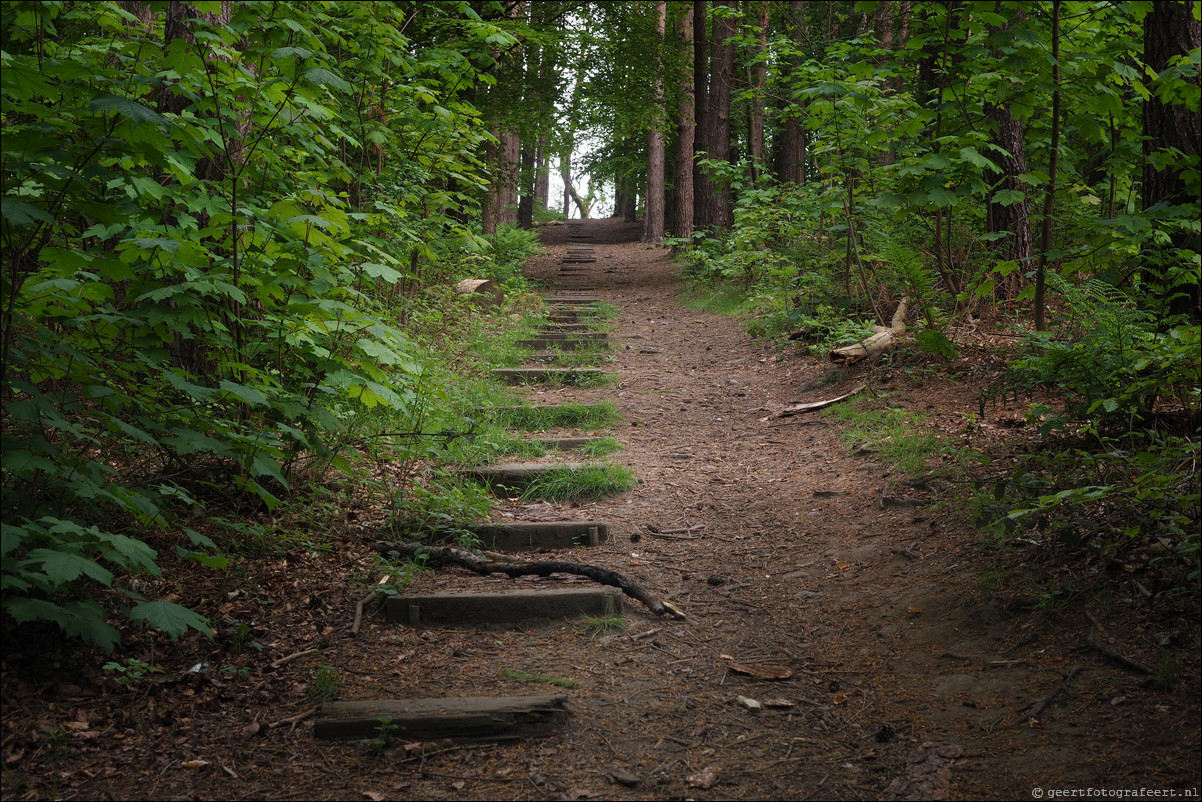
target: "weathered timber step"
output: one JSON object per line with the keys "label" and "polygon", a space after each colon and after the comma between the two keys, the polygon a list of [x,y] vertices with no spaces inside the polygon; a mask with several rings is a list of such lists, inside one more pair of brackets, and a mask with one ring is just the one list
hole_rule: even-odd
{"label": "weathered timber step", "polygon": [[590,293],[577,293],[571,294],[565,293],[545,296],[544,301],[553,304],[557,303],[574,304],[594,304],[601,303],[602,299],[598,295]]}
{"label": "weathered timber step", "polygon": [[622,592],[615,588],[590,588],[583,589],[495,592],[470,592],[392,596],[385,601],[385,616],[388,623],[406,623],[412,626],[431,625],[454,625],[477,626],[487,624],[511,625],[538,619],[576,618],[582,615],[603,616],[620,615],[622,610]]}
{"label": "weathered timber step", "polygon": [[552,333],[569,333],[574,335],[581,334],[592,334],[598,332],[591,332],[589,324],[573,322],[575,318],[559,322],[553,321],[549,324],[542,327],[543,334]]}
{"label": "weathered timber step", "polygon": [[470,527],[470,531],[479,538],[486,548],[503,551],[518,551],[542,549],[564,549],[579,546],[596,546],[608,540],[608,524],[596,521],[569,522],[559,521],[555,522],[518,522],[487,524],[480,524]]}
{"label": "weathered timber step", "polygon": [[586,463],[572,462],[563,463],[515,463],[477,466],[461,469],[457,472],[462,475],[491,485],[517,489],[525,488],[540,478],[550,473],[565,471],[577,471],[586,467]]}
{"label": "weathered timber step", "polygon": [[544,351],[551,350],[574,351],[600,348],[598,341],[592,340],[570,339],[550,339],[541,337],[536,339],[519,340],[514,343],[518,347]]}
{"label": "weathered timber step", "polygon": [[537,442],[545,448],[555,450],[574,450],[582,448],[603,438],[591,437],[550,437],[546,438],[532,438],[530,442]]}
{"label": "weathered timber step", "polygon": [[595,257],[583,257],[567,256],[560,260],[560,264],[579,264],[594,263],[597,261]]}
{"label": "weathered timber step", "polygon": [[548,318],[558,318],[559,320],[552,322],[574,322],[595,321],[600,318],[593,310],[565,307],[563,308],[557,308],[548,312]]}
{"label": "weathered timber step", "polygon": [[438,698],[428,699],[386,699],[324,703],[319,709],[314,726],[314,737],[329,739],[362,739],[380,737],[380,720],[389,719],[402,739],[423,741],[449,739],[460,742],[483,741],[515,741],[549,734],[562,727],[570,717],[565,705],[567,696],[560,694],[543,696]]}
{"label": "weathered timber step", "polygon": [[491,373],[510,384],[563,382],[569,384],[575,384],[588,379],[601,379],[606,374],[602,369],[593,367],[575,368],[533,367],[491,369]]}
{"label": "weathered timber step", "polygon": [[584,332],[572,333],[561,331],[544,331],[537,334],[537,338],[542,340],[555,341],[569,340],[601,342],[608,340],[608,332]]}

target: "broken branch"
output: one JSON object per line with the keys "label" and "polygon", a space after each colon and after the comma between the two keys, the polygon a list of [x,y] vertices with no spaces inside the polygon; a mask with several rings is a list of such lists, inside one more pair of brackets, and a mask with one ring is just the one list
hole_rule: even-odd
{"label": "broken branch", "polygon": [[376,551],[386,556],[415,557],[420,554],[425,556],[427,561],[436,565],[455,565],[482,575],[504,573],[512,578],[525,575],[548,576],[554,573],[562,573],[583,576],[601,584],[619,588],[627,596],[641,602],[652,612],[659,616],[670,615],[677,618],[686,617],[675,606],[616,572],[593,566],[557,561],[524,562],[513,560],[498,560],[485,558],[466,550],[449,547],[436,547],[418,543],[405,543],[381,541],[372,545]]}

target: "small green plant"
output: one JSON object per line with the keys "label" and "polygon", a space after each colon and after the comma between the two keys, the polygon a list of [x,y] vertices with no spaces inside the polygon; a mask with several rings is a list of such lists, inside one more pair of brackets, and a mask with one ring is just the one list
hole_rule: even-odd
{"label": "small green plant", "polygon": [[848,422],[840,436],[844,443],[851,447],[870,448],[878,451],[880,459],[895,466],[908,475],[916,475],[926,469],[927,461],[940,451],[941,443],[936,435],[921,431],[923,417],[907,410],[884,407],[864,409],[862,403],[846,402],[824,410],[823,415]]}
{"label": "small green plant", "polygon": [[614,438],[606,436],[595,439],[581,446],[580,451],[582,455],[591,458],[599,458],[623,449],[622,444]]}
{"label": "small green plant", "polygon": [[558,687],[565,688],[576,688],[581,687],[581,683],[577,680],[549,675],[532,673],[507,669],[502,669],[502,676],[516,681],[525,682],[532,682],[548,684]]}
{"label": "small green plant", "polygon": [[114,680],[120,685],[127,687],[133,686],[149,674],[163,674],[162,670],[138,659],[130,658],[124,664],[114,661],[107,662],[102,666],[102,670],[114,673]]}
{"label": "small green plant", "polygon": [[339,691],[340,685],[335,669],[327,664],[322,664],[315,669],[309,681],[306,693],[308,699],[312,702],[319,702],[326,701],[335,697]]}
{"label": "small green plant", "polygon": [[610,402],[601,402],[589,405],[576,402],[571,402],[560,405],[539,407],[523,406],[494,407],[491,411],[491,417],[497,425],[519,430],[537,432],[553,429],[575,429],[587,431],[609,428],[620,422],[621,418],[615,405]]}
{"label": "small green plant", "polygon": [[220,670],[222,674],[232,677],[236,677],[242,679],[249,677],[251,670],[249,666],[238,667],[230,666],[225,666]]}
{"label": "small green plant", "polygon": [[377,719],[376,733],[374,737],[365,739],[360,742],[373,754],[378,754],[384,751],[389,745],[393,736],[404,729],[402,726],[394,724],[391,716],[385,716]]}
{"label": "small green plant", "polygon": [[526,487],[522,495],[522,500],[567,501],[585,499],[596,499],[603,496],[628,490],[637,484],[633,474],[627,467],[603,463],[585,465],[578,469],[563,468],[546,472]]}
{"label": "small green plant", "polygon": [[596,616],[585,614],[581,617],[585,620],[581,630],[589,636],[590,642],[603,632],[620,630],[624,628],[626,623],[624,617],[616,614]]}

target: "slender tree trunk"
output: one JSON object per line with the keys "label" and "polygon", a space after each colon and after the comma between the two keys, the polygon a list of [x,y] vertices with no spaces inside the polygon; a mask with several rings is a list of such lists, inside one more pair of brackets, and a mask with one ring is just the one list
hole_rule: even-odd
{"label": "slender tree trunk", "polygon": [[[691,70],[682,69],[678,89],[677,134],[674,151],[673,197],[671,231],[674,237],[690,238],[693,231],[694,198],[693,175],[693,159],[695,134],[694,103],[694,76]],[[681,14],[677,22],[677,35],[680,47],[686,52],[692,47],[694,25],[693,20],[696,4]]]}
{"label": "slender tree trunk", "polygon": [[1047,255],[1051,248],[1051,233],[1057,180],[1060,132],[1061,87],[1060,58],[1060,22],[1061,0],[1052,0],[1052,72],[1053,82],[1049,182],[1043,205],[1043,218],[1041,224],[1040,249],[1035,278],[1034,313],[1034,326],[1037,331],[1046,330],[1045,311],[1045,288]]}
{"label": "slender tree trunk", "polygon": [[[1019,267],[995,294],[1008,301],[1016,298],[1024,269],[1032,263],[1033,246],[1028,203],[1025,184],[1018,178],[1028,172],[1025,151],[1025,139],[1022,125],[1012,114],[1010,103],[1006,101],[995,104],[988,101],[985,106],[986,117],[993,123],[993,141],[1005,153],[993,155],[1002,171],[993,177],[996,185],[988,200],[987,215],[987,228],[990,233],[1008,232],[1006,236],[992,247],[998,261],[1014,261]],[[1017,191],[1024,194],[1021,201],[1004,205],[994,202],[994,195],[1001,191]],[[1004,27],[989,29],[992,36],[1005,41],[1013,38],[1008,22]],[[1013,19],[1021,21],[1027,16],[1022,12]],[[995,4],[995,11],[1002,12],[1000,1]],[[1000,54],[995,46],[994,53]]]}
{"label": "slender tree trunk", "polygon": [[[661,56],[657,64],[653,96],[652,120],[648,134],[648,166],[646,180],[646,196],[643,239],[650,242],[661,242],[664,236],[664,196],[665,156],[662,127],[666,114],[663,107],[664,97],[664,87],[663,78],[664,60]],[[666,19],[667,7],[666,0],[659,0],[655,7],[658,52],[662,54],[665,47],[664,36],[666,29]]]}
{"label": "slender tree trunk", "polygon": [[[709,159],[724,160],[730,157],[730,116],[735,44],[729,40],[736,34],[736,19],[726,14],[714,18],[711,42],[711,72],[706,115],[702,129],[704,133],[703,146]],[[730,187],[727,183],[713,180],[703,171],[702,181],[697,185],[706,187],[704,198],[699,190],[698,197],[702,227],[729,229],[733,223],[733,207]],[[735,0],[719,0],[715,6],[734,7]]]}
{"label": "slender tree trunk", "polygon": [[[803,119],[795,112],[786,117],[778,137],[776,168],[777,179],[783,183],[805,184],[806,136]],[[793,36],[798,45],[802,44],[805,37],[804,20],[804,0],[791,0],[791,11],[794,24]],[[789,56],[788,63],[789,74],[794,75],[799,71],[801,62],[798,56]]]}
{"label": "slender tree trunk", "polygon": [[498,195],[498,222],[502,224],[513,224],[517,222],[518,186],[520,171],[521,150],[518,132],[511,128],[503,131],[501,137],[502,141],[501,160],[499,167],[500,189]]}
{"label": "slender tree trunk", "polygon": [[[1202,121],[1197,110],[1190,110],[1185,104],[1166,104],[1158,93],[1154,92],[1143,106],[1142,121],[1144,135],[1143,208],[1147,210],[1159,204],[1177,205],[1196,204],[1198,199],[1186,186],[1183,169],[1177,166],[1158,168],[1151,156],[1158,152],[1177,150],[1187,157],[1197,157],[1202,136]],[[1144,62],[1158,74],[1167,69],[1171,58],[1185,55],[1202,45],[1202,25],[1192,14],[1194,3],[1174,1],[1153,3],[1151,12],[1144,18]],[[1202,285],[1195,282],[1176,287],[1167,269],[1171,255],[1163,245],[1145,248],[1144,261],[1151,267],[1159,294],[1166,301],[1170,314],[1191,314],[1196,321],[1201,316]],[[1177,249],[1187,248],[1198,240],[1196,234],[1183,229],[1172,235],[1171,248]]]}
{"label": "slender tree trunk", "polygon": [[705,152],[709,146],[706,141],[707,134],[709,71],[708,4],[705,0],[694,0],[693,8],[694,12],[693,69],[696,131],[694,144],[695,154],[691,161],[693,166],[694,210],[693,227],[707,228],[704,209],[712,204],[711,197],[714,186],[707,181],[697,161],[698,155],[705,153],[707,158],[712,155]]}
{"label": "slender tree trunk", "polygon": [[528,230],[533,229],[533,214],[535,198],[535,177],[534,173],[535,163],[535,154],[533,148],[528,146],[520,149],[520,163],[521,167],[520,178],[520,194],[518,204],[518,225],[522,228]]}
{"label": "slender tree trunk", "polygon": [[536,176],[535,183],[535,203],[545,209],[549,209],[549,155],[547,151],[548,139],[546,134],[541,134],[537,142],[535,165]]}
{"label": "slender tree trunk", "polygon": [[750,159],[750,177],[753,183],[759,179],[763,166],[765,93],[767,77],[767,66],[765,60],[769,19],[769,3],[765,0],[758,0],[755,7],[758,30],[756,37],[757,43],[756,60],[750,79],[752,97],[749,105],[748,134],[748,148]]}

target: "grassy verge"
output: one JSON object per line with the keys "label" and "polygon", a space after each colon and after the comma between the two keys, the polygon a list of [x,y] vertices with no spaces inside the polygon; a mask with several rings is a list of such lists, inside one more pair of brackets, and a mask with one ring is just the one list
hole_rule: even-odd
{"label": "grassy verge", "polygon": [[841,434],[841,441],[850,448],[876,452],[879,459],[909,476],[914,476],[927,470],[929,461],[941,452],[942,445],[939,437],[923,430],[924,417],[911,411],[878,405],[863,401],[848,401],[823,410],[821,415],[847,423]]}
{"label": "grassy verge", "polygon": [[632,472],[624,466],[608,464],[593,464],[577,469],[550,470],[530,484],[523,492],[521,498],[526,501],[538,500],[559,502],[577,500],[591,500],[630,489],[638,483]]}
{"label": "grassy verge", "polygon": [[526,406],[496,407],[490,410],[490,418],[496,425],[521,431],[540,432],[552,429],[571,429],[589,431],[611,428],[622,420],[615,405],[608,401],[590,405],[571,402],[554,406],[534,407]]}

